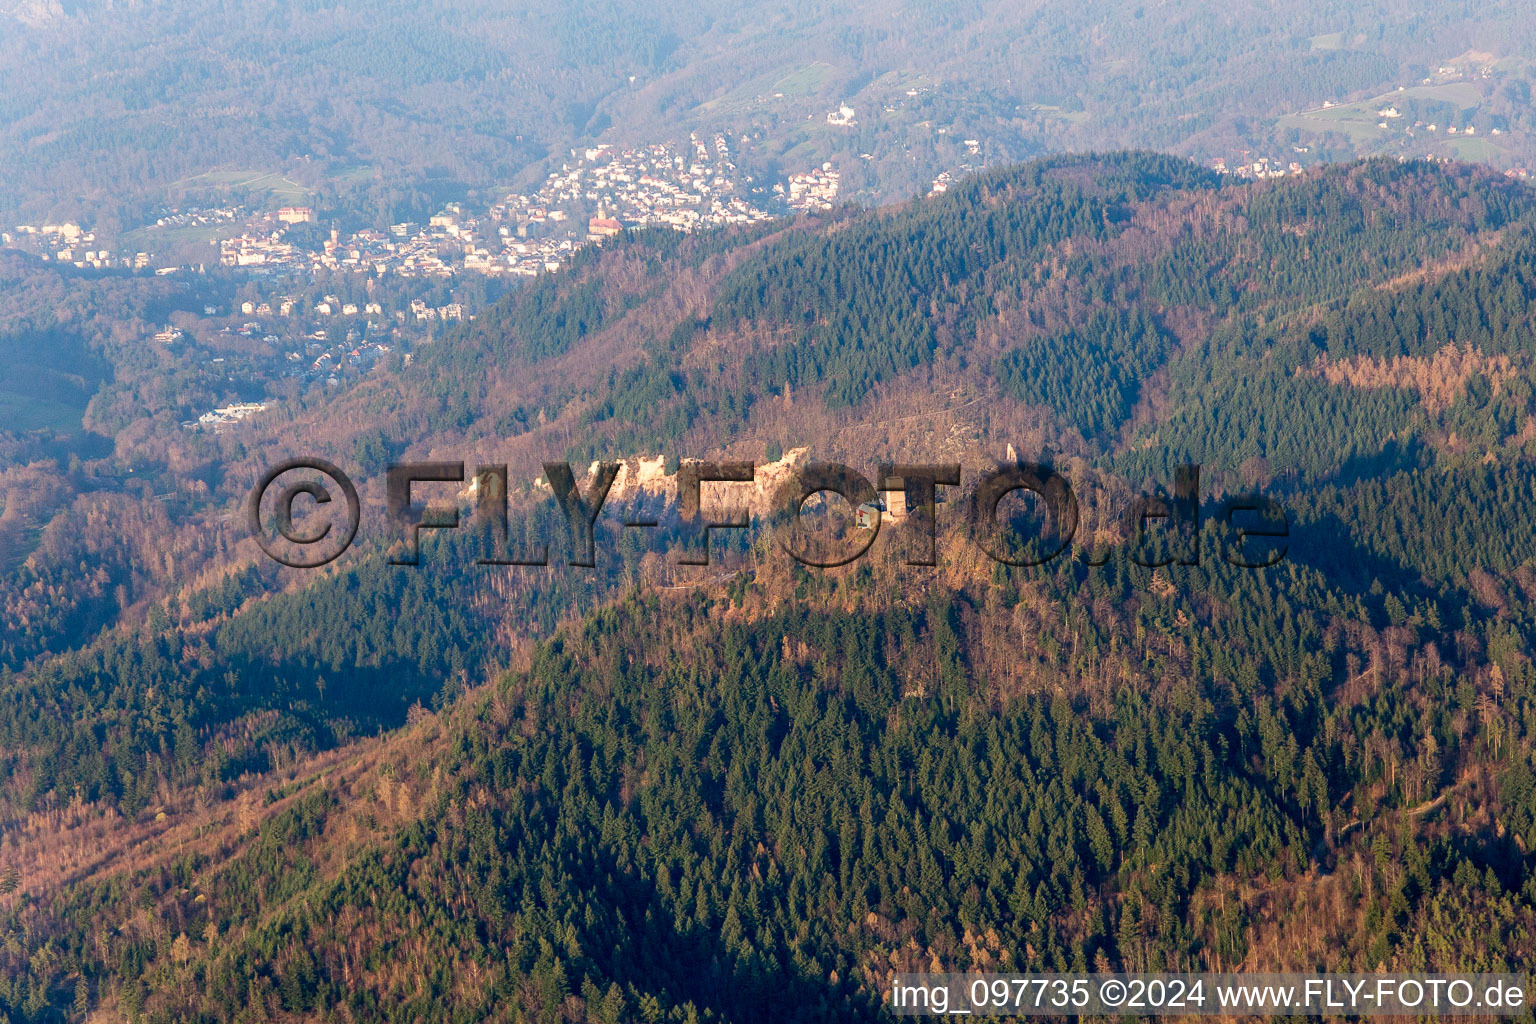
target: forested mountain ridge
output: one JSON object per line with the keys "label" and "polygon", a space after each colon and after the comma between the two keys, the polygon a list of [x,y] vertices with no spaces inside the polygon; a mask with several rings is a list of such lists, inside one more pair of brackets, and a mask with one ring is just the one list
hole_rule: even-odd
{"label": "forested mountain ridge", "polygon": [[[97,1009],[150,1019],[872,1020],[890,969],[1500,969],[1528,962],[1536,929],[1533,644],[1536,561],[1531,372],[1536,206],[1526,188],[1472,167],[1370,160],[1291,180],[1235,185],[1169,156],[1117,154],[1049,160],[976,176],[945,196],[876,212],[844,211],[753,234],[619,239],[440,337],[413,359],[329,403],[284,405],[224,436],[171,433],[150,416],[105,456],[6,469],[14,494],[46,480],[59,506],[2,581],[9,620],[1,671],[6,942],[0,1002],[16,1020],[73,1020]],[[941,505],[937,568],[908,565],[895,527],[862,560],[830,573],[797,566],[765,527],[716,540],[711,568],[672,565],[673,527],[648,540],[603,513],[596,569],[475,567],[477,537],[425,541],[420,569],[388,566],[379,515],[335,567],[305,574],[264,563],[230,515],[264,466],[290,454],[320,454],[355,475],[369,516],[383,508],[383,466],[397,458],[509,463],[518,528],[539,537],[540,462],[659,456],[775,461],[800,446],[871,475],[881,461],[960,461],[970,482],[1011,446],[1056,465],[1081,492],[1091,531],[1047,568],[1007,568],[981,555],[955,502]],[[1200,566],[1138,567],[1112,510],[1196,461],[1208,501]],[[1287,559],[1259,572],[1223,563],[1220,497],[1259,487],[1291,516]],[[84,593],[60,585],[82,563],[101,571]],[[108,474],[116,461],[144,476],[143,493]],[[141,372],[99,345],[122,385]],[[154,500],[174,480],[188,501]]]}

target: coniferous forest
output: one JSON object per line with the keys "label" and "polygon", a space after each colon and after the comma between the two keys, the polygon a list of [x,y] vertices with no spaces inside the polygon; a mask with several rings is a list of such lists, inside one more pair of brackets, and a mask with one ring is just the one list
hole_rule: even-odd
{"label": "coniferous forest", "polygon": [[[48,335],[89,355],[55,385],[96,395],[80,415],[103,425],[107,392],[142,396],[145,415],[95,436],[6,434],[0,481],[0,1015],[19,1022],[495,1021],[720,1022],[876,1020],[893,971],[1523,971],[1536,947],[1536,195],[1502,175],[1465,165],[1372,159],[1276,180],[1238,183],[1171,156],[1137,152],[1056,158],[975,174],[941,195],[873,211],[835,210],[749,231],[613,238],[327,402],[295,400],[229,433],[188,435],[155,396],[164,372],[91,315],[94,304],[156,315],[176,293],[92,285],[80,312],[48,314],[56,270],[5,264],[0,350]],[[761,481],[813,460],[845,464],[873,482],[881,464],[958,464],[963,480],[935,507],[934,566],[917,564],[915,517],[888,517],[864,556],[831,570],[801,565],[782,547],[782,511],[749,484],[707,483],[705,505],[745,504],[749,528],[711,532],[707,567],[675,557],[701,537],[677,509],[678,470],[692,460],[755,463]],[[321,570],[281,568],[246,535],[241,509],[265,467],[297,454],[334,461],[358,483],[364,520],[354,547]],[[985,472],[1018,459],[1048,465],[1071,484],[1081,513],[1070,545],[1047,564],[1012,566],[984,555],[965,494]],[[394,565],[402,540],[384,519],[387,464],[456,461],[508,466],[509,536],[495,538],[458,482],[429,492],[461,508],[463,528],[421,532],[419,566]],[[599,460],[625,464],[593,526],[596,566],[579,566],[543,465],[566,461],[587,488]],[[1201,469],[1189,536],[1127,518],[1139,495],[1168,495],[1185,465]],[[1255,494],[1285,512],[1286,537],[1244,537],[1234,506]],[[861,540],[839,498],[814,513],[833,544]],[[495,546],[551,550],[546,567],[478,563]],[[1016,491],[999,513],[1021,535],[1041,518]],[[1237,549],[1274,555],[1263,569],[1232,564]]]}

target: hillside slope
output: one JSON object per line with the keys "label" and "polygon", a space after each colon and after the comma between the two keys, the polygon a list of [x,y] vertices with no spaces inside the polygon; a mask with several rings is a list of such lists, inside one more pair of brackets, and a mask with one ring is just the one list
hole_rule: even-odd
{"label": "hillside slope", "polygon": [[[739,235],[622,238],[502,303],[329,404],[289,403],[225,436],[127,432],[112,455],[141,467],[145,493],[103,485],[100,464],[28,466],[60,495],[2,591],[10,619],[0,669],[6,943],[0,1004],[13,1020],[71,1020],[95,1009],[153,1020],[872,1020],[891,969],[1508,969],[1536,955],[1536,737],[1533,327],[1536,203],[1526,188],[1474,168],[1371,160],[1288,180],[1235,186],[1168,156],[1120,154],[1039,162],[975,177],[941,198]],[[543,461],[608,459],[838,459],[871,476],[880,462],[959,462],[968,486],[1009,451],[1052,463],[1080,493],[1085,525],[1068,553],[1040,568],[1008,567],[984,556],[958,499],[939,505],[936,567],[910,565],[906,525],[883,529],[868,554],[842,569],[810,570],[787,557],[769,523],[714,539],[711,567],[677,566],[668,484],[613,500],[664,520],[646,537],[610,508],[597,521],[597,567],[571,568],[539,477]],[[425,539],[418,569],[387,565],[383,466],[394,459],[508,463],[518,537],[554,545],[551,568],[476,567],[482,536]],[[356,478],[366,511],[359,543],[325,571],[281,570],[260,558],[236,514],[262,467],[293,453],[331,458]],[[1138,566],[1119,511],[1187,461],[1201,465],[1200,565]],[[1291,528],[1285,559],[1261,571],[1227,565],[1224,498],[1257,488],[1286,508]],[[196,500],[163,508],[153,494],[179,483]],[[93,588],[61,587],[81,563],[100,571]]]}

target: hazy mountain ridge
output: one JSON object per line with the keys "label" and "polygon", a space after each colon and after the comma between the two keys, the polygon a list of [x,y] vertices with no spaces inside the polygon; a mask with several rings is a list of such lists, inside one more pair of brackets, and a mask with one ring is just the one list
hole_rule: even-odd
{"label": "hazy mountain ridge", "polygon": [[[797,4],[770,14],[751,4],[688,12],[635,1],[504,9],[468,0],[423,13],[410,5],[224,4],[178,0],[151,4],[12,4],[12,15],[31,20],[0,40],[0,135],[9,145],[0,163],[16,186],[7,206],[33,220],[82,219],[108,233],[152,222],[158,206],[273,200],[231,188],[241,178],[287,177],[333,218],[362,223],[385,217],[424,219],[434,204],[526,181],[544,163],[597,140],[637,146],[697,129],[753,139],[741,158],[762,177],[836,159],[852,192],[874,203],[909,196],[958,164],[997,163],[1049,152],[1146,146],[1235,161],[1242,150],[1310,162],[1397,149],[1369,123],[1281,122],[1283,116],[1411,86],[1466,51],[1486,52],[1494,79],[1468,71],[1464,84],[1508,130],[1484,158],[1509,166],[1530,162],[1529,66],[1536,44],[1519,4],[1446,4],[1429,11],[1392,0],[1365,5],[1198,4],[1176,11],[1121,4],[1033,5],[997,12],[874,1],[834,9]],[[857,128],[829,127],[824,115],[846,101],[859,109]]]}

